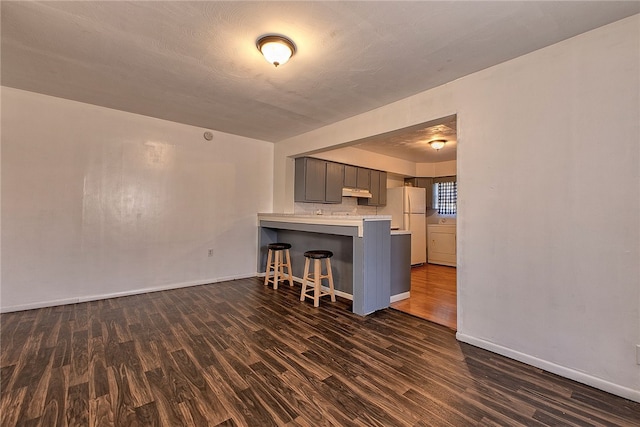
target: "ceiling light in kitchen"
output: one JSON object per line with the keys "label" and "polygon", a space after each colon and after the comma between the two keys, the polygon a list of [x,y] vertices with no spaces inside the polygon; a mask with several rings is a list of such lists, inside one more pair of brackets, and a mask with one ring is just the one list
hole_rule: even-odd
{"label": "ceiling light in kitchen", "polygon": [[276,67],[285,63],[296,53],[296,48],[293,42],[289,39],[283,36],[277,35],[266,35],[257,40],[256,45],[258,49],[269,63],[271,63]]}
{"label": "ceiling light in kitchen", "polygon": [[439,150],[445,146],[446,140],[432,140],[434,141],[430,141],[429,144],[433,149],[438,150]]}

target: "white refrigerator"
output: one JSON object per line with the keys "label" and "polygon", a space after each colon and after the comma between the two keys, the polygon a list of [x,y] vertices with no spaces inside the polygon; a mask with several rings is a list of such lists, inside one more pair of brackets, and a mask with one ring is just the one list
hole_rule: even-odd
{"label": "white refrigerator", "polygon": [[426,263],[426,192],[425,188],[407,187],[387,188],[387,205],[378,209],[378,213],[384,215],[392,215],[391,227],[411,232],[411,264],[413,265]]}

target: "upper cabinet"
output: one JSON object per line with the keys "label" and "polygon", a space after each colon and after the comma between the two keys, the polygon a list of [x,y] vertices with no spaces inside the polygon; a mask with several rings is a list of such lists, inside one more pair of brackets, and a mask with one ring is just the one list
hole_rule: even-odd
{"label": "upper cabinet", "polygon": [[387,173],[383,171],[369,170],[369,176],[370,190],[372,197],[368,199],[358,199],[358,205],[375,206],[385,206],[386,202],[387,188],[386,189],[387,179]]}
{"label": "upper cabinet", "polygon": [[380,191],[379,196],[379,201],[378,205],[381,206],[386,206],[387,202],[387,172],[384,171],[380,171],[379,180]]}
{"label": "upper cabinet", "polygon": [[350,165],[344,165],[344,187],[361,189],[370,190],[370,170],[366,168],[359,167]]}
{"label": "upper cabinet", "polygon": [[344,169],[344,165],[313,158],[306,157],[296,159],[295,167],[294,200],[298,202],[341,203],[342,195],[342,184]]}
{"label": "upper cabinet", "polygon": [[372,199],[358,198],[358,204],[370,206],[381,206],[386,204],[386,186],[387,176],[385,172],[308,157],[303,157],[295,159],[295,179],[294,198],[295,202],[326,203],[342,203],[342,187],[369,190],[372,194]]}
{"label": "upper cabinet", "polygon": [[358,167],[349,165],[345,165],[344,172],[344,187],[353,188],[357,188],[357,177]]}
{"label": "upper cabinet", "polygon": [[345,165],[331,162],[326,162],[326,176],[325,203],[342,203],[342,198],[343,178]]}
{"label": "upper cabinet", "polygon": [[356,188],[361,189],[369,190],[371,189],[370,178],[370,174],[372,171],[368,169],[359,167],[357,169],[357,179]]}
{"label": "upper cabinet", "polygon": [[295,201],[320,202],[324,202],[325,194],[326,162],[317,159],[309,158],[300,158],[296,159],[295,176]]}

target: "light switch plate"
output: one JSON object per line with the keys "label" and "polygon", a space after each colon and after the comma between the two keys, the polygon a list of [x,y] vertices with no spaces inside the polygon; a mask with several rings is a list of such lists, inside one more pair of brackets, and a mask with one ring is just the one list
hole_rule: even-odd
{"label": "light switch plate", "polygon": [[640,364],[640,344],[638,345],[636,345],[636,362],[639,366]]}

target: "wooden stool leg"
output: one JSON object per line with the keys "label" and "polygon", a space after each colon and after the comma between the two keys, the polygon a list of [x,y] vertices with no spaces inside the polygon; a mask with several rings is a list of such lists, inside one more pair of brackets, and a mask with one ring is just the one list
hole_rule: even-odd
{"label": "wooden stool leg", "polygon": [[273,284],[273,288],[275,291],[278,287],[278,283],[280,279],[279,275],[281,268],[281,252],[283,251],[278,250],[276,251],[275,251],[274,272]]}
{"label": "wooden stool leg", "polygon": [[314,307],[319,307],[320,285],[321,285],[320,281],[321,271],[321,264],[320,259],[315,259],[314,262]]}
{"label": "wooden stool leg", "polygon": [[310,262],[309,258],[306,258],[305,261],[304,271],[303,275],[302,288],[300,299],[300,301],[304,301],[305,299],[307,284],[307,278],[309,270]]}
{"label": "wooden stool leg", "polygon": [[329,292],[331,297],[331,301],[335,303],[336,299],[334,291],[334,285],[332,272],[330,258],[326,258],[326,265],[330,291]]}
{"label": "wooden stool leg", "polygon": [[272,255],[273,252],[270,248],[268,251],[267,263],[265,275],[264,286],[266,286],[268,285],[271,267]]}
{"label": "wooden stool leg", "polygon": [[286,263],[288,275],[288,279],[290,287],[293,287],[293,278],[291,270],[291,265],[290,252],[288,248],[286,251]]}
{"label": "wooden stool leg", "polygon": [[285,279],[285,269],[285,251],[281,251],[280,258],[279,277],[281,281]]}

